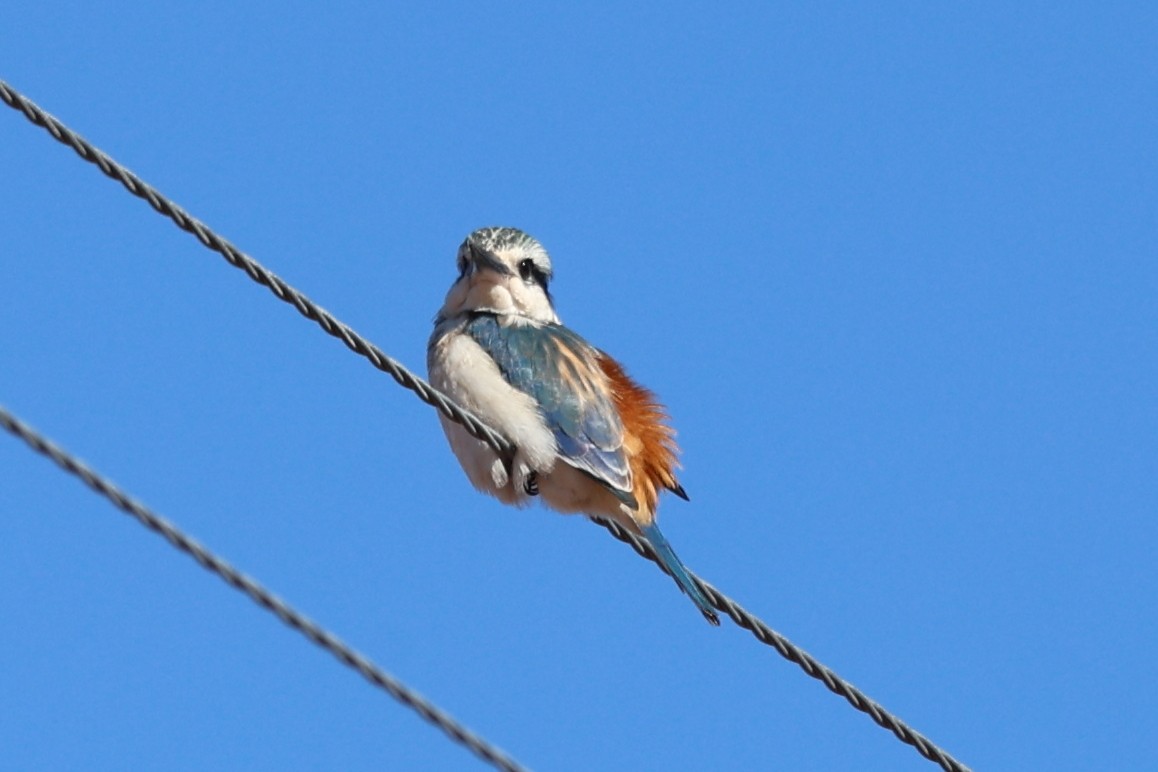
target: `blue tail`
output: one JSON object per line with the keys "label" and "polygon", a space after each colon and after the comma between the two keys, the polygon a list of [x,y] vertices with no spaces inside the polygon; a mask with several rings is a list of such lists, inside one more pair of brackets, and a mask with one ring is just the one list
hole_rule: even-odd
{"label": "blue tail", "polygon": [[720,625],[719,619],[703,592],[697,587],[691,578],[687,569],[682,563],[654,521],[651,525],[642,527],[642,533],[655,550],[662,566],[669,572],[681,589],[695,604],[706,619],[713,625]]}

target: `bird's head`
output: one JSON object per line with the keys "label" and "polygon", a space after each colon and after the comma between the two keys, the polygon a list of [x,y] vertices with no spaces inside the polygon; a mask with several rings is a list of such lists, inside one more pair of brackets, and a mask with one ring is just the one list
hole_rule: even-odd
{"label": "bird's head", "polygon": [[439,317],[450,318],[470,311],[488,311],[502,315],[510,315],[534,322],[558,322],[548,287],[552,272],[551,261],[546,251],[538,241],[518,229],[506,227],[489,227],[477,230],[470,234],[459,248],[457,256],[458,277],[450,289]]}

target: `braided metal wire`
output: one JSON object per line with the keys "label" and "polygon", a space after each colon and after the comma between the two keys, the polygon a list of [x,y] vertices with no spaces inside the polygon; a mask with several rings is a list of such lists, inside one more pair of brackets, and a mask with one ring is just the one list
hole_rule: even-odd
{"label": "braided metal wire", "polygon": [[291,606],[250,577],[239,571],[168,521],[134,500],[102,476],[21,421],[0,404],[0,426],[80,480],[93,490],[158,534],[263,608],[275,614],[282,622],[334,656],[340,661],[444,732],[453,740],[503,772],[524,772],[525,768],[502,751],[465,727],[448,714],[382,670],[377,665]]}
{"label": "braided metal wire", "polygon": [[[179,228],[196,236],[202,244],[221,255],[232,265],[243,270],[255,281],[269,288],[279,299],[292,305],[304,316],[316,322],[327,333],[343,341],[348,348],[366,358],[377,368],[388,373],[401,385],[415,392],[421,400],[435,407],[450,419],[463,425],[471,435],[485,442],[502,455],[511,454],[515,448],[508,440],[421,378],[417,376],[268,270],[170,201],[127,169],[93,146],[0,79],[0,98],[12,108],[20,111],[33,123],[46,129],[55,139],[72,148],[84,159],[98,166],[105,175],[122,183],[127,190],[173,221]],[[819,680],[880,726],[889,730],[901,741],[912,746],[925,758],[936,763],[949,772],[967,772],[967,767],[778,633],[693,573],[691,577],[705,593],[715,608],[725,613],[739,626],[750,631],[761,642],[774,648],[785,658],[797,664],[810,676]],[[600,518],[591,518],[644,557],[663,567],[650,544],[614,523]]]}
{"label": "braided metal wire", "polygon": [[[726,614],[739,626],[751,632],[761,642],[774,648],[786,659],[797,664],[808,675],[822,682],[832,692],[843,697],[856,709],[866,714],[878,725],[889,730],[901,741],[912,746],[925,758],[936,763],[948,772],[968,772],[968,768],[834,672],[700,577],[689,571],[691,578],[715,608]],[[649,544],[615,522],[600,518],[590,518],[605,528],[616,538],[632,547],[638,554],[654,562],[667,573],[666,567],[662,564]]]}
{"label": "braided metal wire", "polygon": [[252,280],[266,287],[279,299],[295,307],[303,316],[314,321],[328,334],[341,340],[348,348],[369,360],[374,367],[389,374],[401,385],[415,392],[419,398],[466,428],[469,433],[503,454],[513,452],[513,447],[505,438],[377,347],[256,261],[234,246],[109,156],[92,145],[0,79],[0,98],[11,107],[20,111],[33,123],[46,129],[54,138],[73,149],[83,159],[95,165],[107,176],[121,183],[130,193],[144,200],[157,212],[167,217],[182,230],[192,234],[205,246],[223,256],[228,263],[244,271]]}

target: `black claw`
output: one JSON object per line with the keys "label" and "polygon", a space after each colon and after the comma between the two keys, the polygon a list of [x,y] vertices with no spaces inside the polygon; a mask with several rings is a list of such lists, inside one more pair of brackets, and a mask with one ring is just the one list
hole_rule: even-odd
{"label": "black claw", "polygon": [[531,471],[524,480],[524,491],[529,496],[539,496],[538,476],[537,472]]}

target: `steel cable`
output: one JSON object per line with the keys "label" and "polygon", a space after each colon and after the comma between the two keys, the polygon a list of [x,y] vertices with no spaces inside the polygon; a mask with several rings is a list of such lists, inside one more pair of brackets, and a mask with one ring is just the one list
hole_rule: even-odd
{"label": "steel cable", "polygon": [[[169,218],[181,229],[194,235],[203,245],[220,254],[232,265],[246,272],[254,281],[267,287],[279,299],[292,305],[304,316],[314,321],[327,333],[343,341],[347,347],[369,360],[373,366],[388,373],[401,385],[415,392],[419,398],[466,428],[471,435],[485,442],[503,456],[510,454],[514,448],[507,439],[385,353],[250,257],[219,236],[117,162],[95,147],[0,79],[0,99],[97,167],[107,176],[118,181],[132,194],[146,201],[158,212]],[[726,614],[739,626],[750,631],[761,642],[772,647],[803,670],[902,741],[949,772],[964,772],[967,767],[795,645],[693,573],[692,579],[703,589],[715,608]],[[641,555],[661,566],[651,545],[615,524],[600,518],[592,518]]]}
{"label": "steel cable", "polygon": [[360,674],[369,682],[385,691],[398,701],[418,713],[423,719],[439,728],[453,740],[504,772],[522,772],[526,769],[502,751],[465,727],[448,714],[403,684],[309,618],[302,614],[250,577],[239,571],[168,521],[134,500],[105,478],[18,419],[0,404],[0,426],[80,480],[115,506],[164,538],[172,545],[276,616],[283,622]]}

